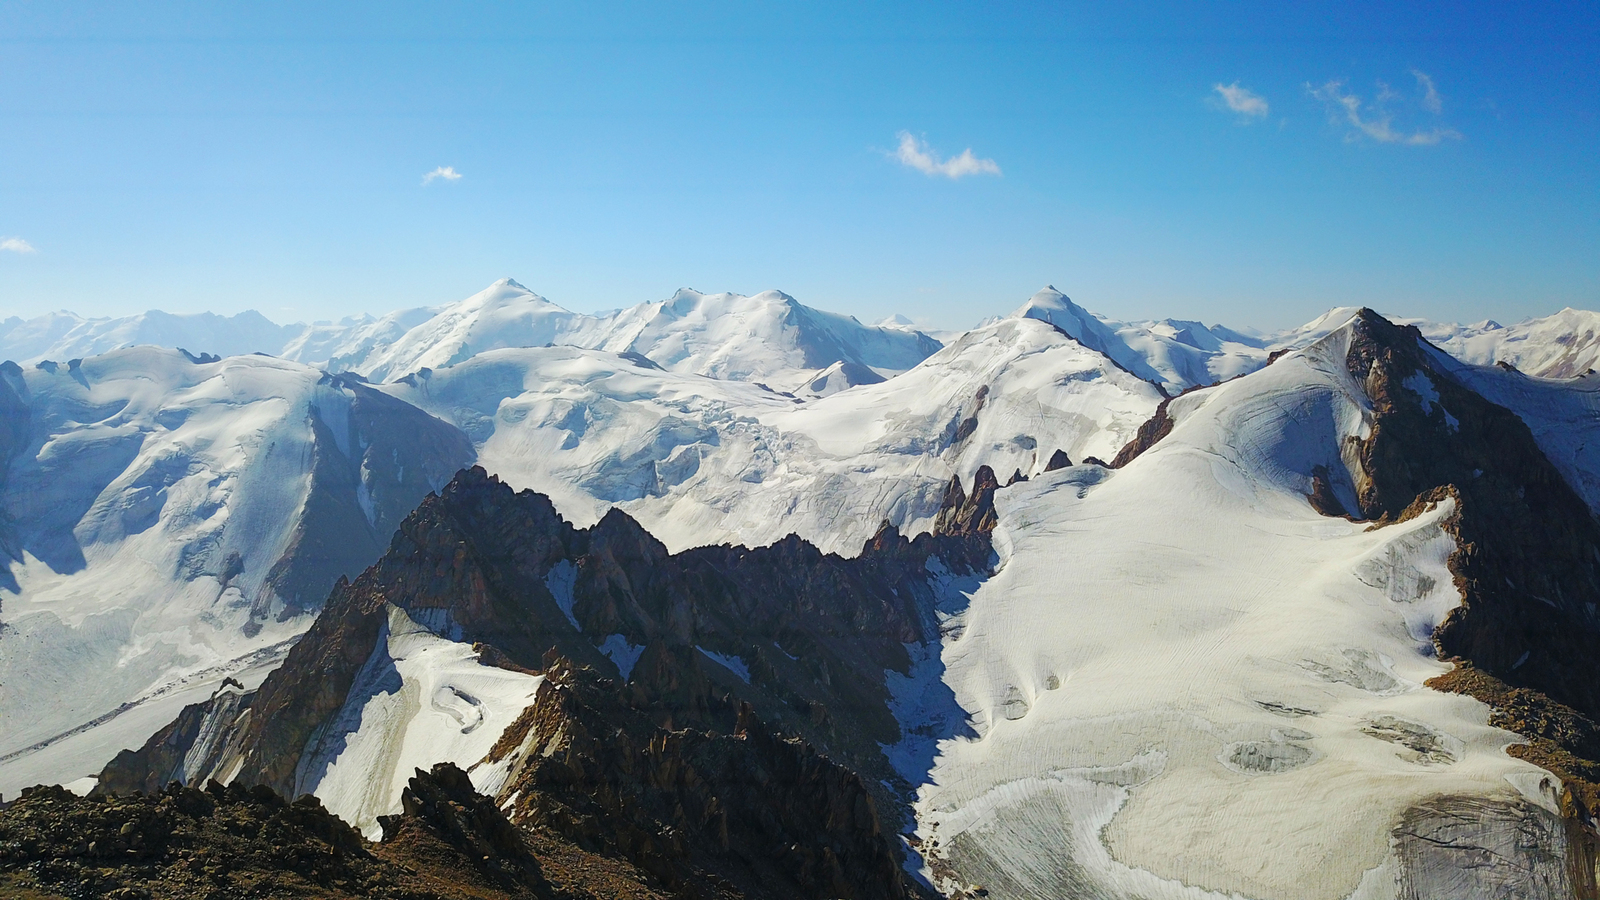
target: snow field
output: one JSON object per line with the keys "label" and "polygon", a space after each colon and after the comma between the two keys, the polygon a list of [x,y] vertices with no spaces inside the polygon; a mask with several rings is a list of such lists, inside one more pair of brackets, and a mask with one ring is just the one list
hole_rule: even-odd
{"label": "snow field", "polygon": [[[1304,499],[1313,465],[1338,465],[1338,436],[1361,432],[1362,400],[1342,368],[1344,342],[1336,335],[1249,378],[1176,400],[1174,432],[1130,465],[1092,486],[1069,468],[999,492],[1001,570],[978,587],[950,625],[939,663],[975,735],[943,737],[916,802],[919,837],[938,843],[964,873],[993,873],[1002,895],[1039,896],[1196,897],[1203,892],[1266,898],[1341,898],[1362,890],[1393,897],[1388,831],[1405,809],[1426,797],[1454,792],[1552,802],[1549,775],[1503,754],[1516,736],[1487,726],[1488,708],[1470,698],[1427,691],[1420,683],[1448,668],[1433,658],[1426,635],[1458,598],[1444,564],[1452,543],[1438,528],[1449,507],[1379,530],[1315,514]],[[907,710],[904,722],[923,725],[921,711]]]}
{"label": "snow field", "polygon": [[[297,774],[296,794],[314,793],[328,809],[374,839],[382,835],[376,817],[401,812],[401,793],[417,769],[427,770],[439,762],[450,761],[471,771],[533,698],[543,678],[480,664],[470,645],[451,641],[414,620],[406,611],[392,606],[377,646],[358,676],[343,707],[307,747]],[[478,789],[492,793],[496,769],[487,766],[471,773]]]}
{"label": "snow field", "polygon": [[[247,633],[252,607],[267,573],[284,551],[308,489],[312,434],[307,420],[320,372],[263,357],[240,357],[198,366],[174,352],[139,347],[86,360],[79,375],[31,370],[25,374],[36,412],[34,443],[14,462],[5,500],[20,530],[23,557],[10,567],[19,591],[4,597],[0,653],[0,754],[13,753],[136,700],[193,681],[210,684],[303,630],[308,621],[264,617]],[[10,792],[53,766],[50,755],[67,750],[53,748],[0,762],[0,791]],[[130,739],[109,734],[102,764]]]}
{"label": "snow field", "polygon": [[910,531],[928,528],[953,474],[969,485],[979,465],[994,465],[1001,476],[1040,473],[1055,449],[1109,458],[1130,438],[1160,402],[1159,392],[1041,322],[1018,318],[973,331],[901,376],[802,403],[756,386],[646,368],[608,354],[565,347],[492,351],[409,384],[385,385],[383,390],[460,426],[478,446],[480,463],[515,487],[549,493],[564,516],[578,526],[592,525],[613,504],[626,510],[674,551],[710,543],[768,544],[794,531],[827,551],[854,555],[885,518]]}

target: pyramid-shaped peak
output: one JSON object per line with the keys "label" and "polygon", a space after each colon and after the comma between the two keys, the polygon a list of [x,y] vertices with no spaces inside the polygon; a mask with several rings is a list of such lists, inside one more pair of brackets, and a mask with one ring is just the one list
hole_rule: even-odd
{"label": "pyramid-shaped peak", "polygon": [[1010,318],[1031,318],[1048,322],[1076,337],[1080,336],[1086,324],[1097,317],[1075,304],[1071,299],[1051,285],[1047,285],[1033,295],[1011,314]]}

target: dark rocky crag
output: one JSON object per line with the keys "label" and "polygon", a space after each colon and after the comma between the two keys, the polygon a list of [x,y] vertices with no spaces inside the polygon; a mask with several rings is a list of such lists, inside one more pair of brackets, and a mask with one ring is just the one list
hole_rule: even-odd
{"label": "dark rocky crag", "polygon": [[657,725],[660,702],[641,704],[616,691],[612,681],[562,659],[553,661],[536,700],[490,758],[513,758],[512,775],[503,793],[515,798],[509,810],[512,820],[541,833],[557,834],[588,851],[627,858],[674,894],[710,897],[863,897],[904,898],[912,894],[873,800],[861,776],[821,755],[804,740],[772,733],[747,704],[739,704],[732,733],[692,728],[670,730]]}
{"label": "dark rocky crag", "polygon": [[[547,674],[537,700],[500,740],[491,758],[517,757],[499,802],[516,797],[511,819],[558,851],[597,852],[646,872],[651,885],[683,896],[904,897],[917,890],[900,868],[898,841],[879,810],[898,810],[897,779],[878,747],[899,739],[882,673],[910,666],[905,645],[937,638],[928,568],[933,557],[952,572],[985,573],[989,564],[995,478],[987,468],[940,518],[939,532],[908,539],[887,523],[854,560],[822,553],[794,536],[765,548],[707,547],[674,554],[616,509],[589,530],[570,527],[542,494],[517,493],[476,467],[465,471],[403,521],[386,555],[353,582],[340,580],[315,624],[258,691],[193,706],[139,750],[123,752],[101,775],[100,791],[117,793],[223,774],[293,797],[316,782],[304,764],[317,742],[342,738],[327,731],[380,642],[392,607],[478,648],[481,662]],[[621,635],[643,651],[627,678],[595,645],[607,635]],[[553,572],[571,577],[571,604],[564,608],[549,586]],[[714,661],[706,652],[740,659],[749,679]]]}
{"label": "dark rocky crag", "polygon": [[[1569,826],[1570,875],[1579,897],[1595,897],[1595,812],[1600,806],[1600,729],[1600,655],[1592,651],[1600,637],[1600,529],[1586,505],[1543,454],[1526,424],[1514,413],[1487,400],[1452,376],[1441,352],[1427,344],[1415,327],[1395,325],[1363,308],[1352,323],[1346,366],[1373,404],[1368,438],[1349,438],[1358,508],[1349,513],[1382,524],[1407,519],[1439,501],[1452,500],[1456,508],[1446,527],[1458,544],[1448,563],[1463,601],[1435,631],[1440,657],[1455,661],[1458,669],[1429,683],[1433,688],[1468,693],[1495,707],[1494,724],[1525,735],[1530,742],[1511,751],[1561,776],[1567,785],[1562,800]],[[1343,514],[1336,501],[1317,507],[1326,514]]]}
{"label": "dark rocky crag", "polygon": [[116,900],[230,900],[235,897],[282,898],[379,898],[386,900],[537,900],[666,897],[643,886],[644,875],[624,862],[549,843],[514,826],[489,801],[473,792],[465,774],[447,763],[414,775],[403,795],[404,812],[386,820],[383,843],[370,843],[308,795],[290,803],[266,787],[210,784],[203,790],[172,783],[156,793],[80,798],[58,787],[35,787],[0,812],[0,895],[30,898],[104,897]]}
{"label": "dark rocky crag", "polygon": [[1141,425],[1133,439],[1127,444],[1123,446],[1116,456],[1106,467],[1120,470],[1169,434],[1174,426],[1174,421],[1168,413],[1170,398],[1162,400],[1151,418]]}

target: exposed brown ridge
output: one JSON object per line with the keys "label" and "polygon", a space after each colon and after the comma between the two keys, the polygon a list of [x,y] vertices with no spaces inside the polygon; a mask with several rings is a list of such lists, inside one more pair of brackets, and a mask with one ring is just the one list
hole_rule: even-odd
{"label": "exposed brown ridge", "polygon": [[1140,426],[1134,438],[1119,451],[1108,467],[1115,469],[1122,468],[1172,432],[1175,422],[1167,412],[1171,397],[1161,401],[1152,417]]}
{"label": "exposed brown ridge", "polygon": [[[1523,755],[1559,774],[1568,784],[1569,821],[1590,824],[1574,847],[1574,860],[1596,849],[1592,827],[1598,784],[1593,722],[1600,718],[1600,655],[1592,652],[1600,633],[1600,529],[1588,508],[1541,451],[1528,427],[1516,414],[1489,401],[1462,383],[1414,326],[1396,326],[1369,309],[1361,309],[1352,323],[1347,368],[1373,403],[1369,436],[1348,438],[1356,465],[1357,515],[1383,523],[1402,521],[1447,498],[1456,508],[1444,526],[1458,544],[1448,563],[1463,601],[1436,630],[1435,642],[1442,657],[1457,660],[1460,669],[1430,683],[1436,689],[1466,692],[1496,707],[1496,722],[1530,737]],[[1573,875],[1581,896],[1594,897],[1592,869]]]}

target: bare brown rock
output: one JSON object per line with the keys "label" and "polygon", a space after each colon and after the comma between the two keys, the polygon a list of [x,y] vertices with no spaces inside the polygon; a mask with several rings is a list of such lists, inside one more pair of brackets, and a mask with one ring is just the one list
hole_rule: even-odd
{"label": "bare brown rock", "polygon": [[1107,467],[1115,469],[1125,466],[1169,434],[1175,423],[1167,412],[1171,397],[1160,403],[1151,419],[1140,426],[1133,440],[1123,447]]}

